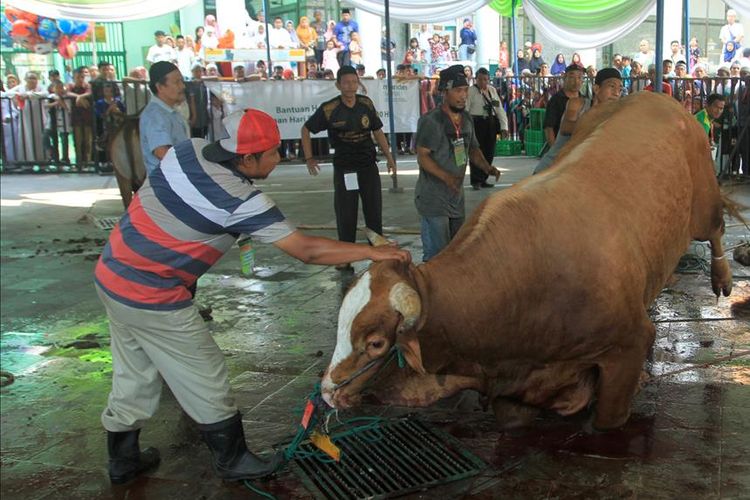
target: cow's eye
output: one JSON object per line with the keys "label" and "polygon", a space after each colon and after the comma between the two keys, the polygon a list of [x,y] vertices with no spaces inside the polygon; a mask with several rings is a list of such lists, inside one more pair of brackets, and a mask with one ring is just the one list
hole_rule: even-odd
{"label": "cow's eye", "polygon": [[380,340],[376,340],[369,343],[369,346],[374,349],[378,350],[383,348],[384,344],[384,341]]}

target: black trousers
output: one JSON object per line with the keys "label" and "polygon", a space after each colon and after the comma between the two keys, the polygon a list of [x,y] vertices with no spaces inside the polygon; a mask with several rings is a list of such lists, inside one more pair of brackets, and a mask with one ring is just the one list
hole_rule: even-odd
{"label": "black trousers", "polygon": [[[493,117],[486,117],[472,116],[473,120],[475,131],[480,148],[484,157],[490,165],[493,161],[497,134]],[[489,175],[473,162],[470,162],[470,181],[472,185],[476,184],[480,184],[487,181]]]}
{"label": "black trousers", "polygon": [[334,207],[336,218],[339,241],[355,242],[358,216],[358,204],[361,197],[364,218],[366,226],[382,235],[382,203],[381,182],[377,165],[373,165],[356,170],[359,189],[351,191],[346,190],[344,174],[349,172],[342,168],[334,167]]}

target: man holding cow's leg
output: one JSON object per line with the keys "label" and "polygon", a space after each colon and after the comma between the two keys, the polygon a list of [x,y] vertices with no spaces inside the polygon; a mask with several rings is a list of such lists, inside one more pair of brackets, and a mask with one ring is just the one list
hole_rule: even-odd
{"label": "man holding cow's leg", "polygon": [[420,169],[415,191],[415,203],[421,218],[421,235],[423,247],[423,261],[427,261],[441,251],[456,234],[464,221],[465,215],[463,181],[469,159],[485,173],[499,179],[500,172],[487,162],[479,146],[471,117],[465,109],[468,96],[468,84],[462,65],[454,65],[440,72],[439,90],[444,92],[443,105],[422,116],[419,120],[416,135],[417,156]]}
{"label": "man holding cow's leg", "polygon": [[393,259],[409,264],[410,254],[392,245],[374,247],[306,235],[294,229],[271,199],[253,186],[253,179],[265,179],[279,163],[280,134],[273,117],[253,109],[231,114],[223,122],[230,137],[211,144],[200,138],[175,144],[164,156],[159,167],[151,173],[111,236],[95,269],[96,289],[110,320],[113,371],[112,390],[101,420],[108,434],[109,473],[112,483],[125,483],[160,463],[156,449],[139,450],[139,429],[157,411],[163,379],[185,412],[196,422],[213,456],[213,466],[218,476],[226,480],[254,479],[273,473],[283,459],[280,452],[267,462],[247,450],[241,416],[230,392],[227,369],[223,355],[193,303],[189,287],[232,247],[241,234],[272,245],[304,263],[334,265],[363,260],[379,261]]}

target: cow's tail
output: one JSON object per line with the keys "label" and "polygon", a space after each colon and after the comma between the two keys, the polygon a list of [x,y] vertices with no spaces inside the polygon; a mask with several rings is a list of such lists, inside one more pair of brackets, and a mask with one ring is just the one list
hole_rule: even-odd
{"label": "cow's tail", "polygon": [[721,198],[723,203],[723,207],[724,213],[728,215],[728,216],[737,220],[746,226],[750,230],[747,220],[743,217],[741,212],[749,208],[745,205],[741,204],[731,198],[729,194],[726,191],[722,190],[721,194]]}

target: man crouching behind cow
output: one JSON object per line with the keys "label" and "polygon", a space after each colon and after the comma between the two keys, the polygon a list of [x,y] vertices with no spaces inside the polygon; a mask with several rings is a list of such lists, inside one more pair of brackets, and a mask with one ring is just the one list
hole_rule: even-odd
{"label": "man crouching behind cow", "polygon": [[[368,391],[383,403],[423,407],[466,388],[485,394],[502,426],[525,426],[542,408],[568,416],[594,404],[593,427],[601,429],[617,428],[626,422],[656,330],[647,313],[692,239],[710,242],[712,255],[711,285],[717,295],[731,293],[731,275],[722,248],[724,206],[714,174],[706,135],[696,121],[673,98],[651,93],[640,93],[590,109],[582,118],[552,168],[486,199],[443,251],[419,267],[391,262],[373,264],[345,297],[339,314],[338,341],[322,383],[323,398],[335,408],[356,405],[366,384],[397,347],[411,368],[401,369],[388,362]],[[660,153],[666,150],[676,152],[668,157]]]}

